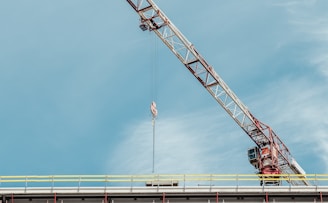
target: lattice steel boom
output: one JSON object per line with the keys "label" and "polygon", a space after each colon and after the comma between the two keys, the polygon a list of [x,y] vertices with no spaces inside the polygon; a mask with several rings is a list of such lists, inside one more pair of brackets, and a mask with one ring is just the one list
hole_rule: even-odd
{"label": "lattice steel boom", "polygon": [[305,173],[301,167],[295,161],[287,147],[270,127],[255,118],[247,108],[209,64],[199,53],[193,45],[179,30],[159,8],[152,0],[126,0],[139,15],[141,21],[140,28],[144,31],[146,30],[153,31],[162,41],[176,56],[194,76],[212,96],[224,109],[257,145],[253,152],[254,157],[250,162],[259,170],[259,174],[276,174],[280,175],[287,174],[299,174],[299,180],[289,181],[294,185],[310,185],[304,179]]}

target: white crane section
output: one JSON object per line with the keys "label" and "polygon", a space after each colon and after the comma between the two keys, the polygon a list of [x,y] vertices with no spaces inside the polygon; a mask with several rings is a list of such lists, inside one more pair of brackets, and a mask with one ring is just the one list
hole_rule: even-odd
{"label": "white crane section", "polygon": [[[304,171],[295,160],[288,149],[275,132],[267,125],[261,122],[252,115],[248,109],[209,64],[199,53],[193,45],[179,30],[159,8],[152,0],[126,0],[140,16],[141,23],[140,27],[143,31],[148,30],[154,32],[204,87],[212,96],[256,144],[260,152],[261,157],[257,158],[258,161],[253,165],[259,169],[259,174],[300,174],[299,179],[290,181],[294,185],[310,185],[304,180],[305,175]],[[264,154],[264,149],[268,150],[269,154]]]}

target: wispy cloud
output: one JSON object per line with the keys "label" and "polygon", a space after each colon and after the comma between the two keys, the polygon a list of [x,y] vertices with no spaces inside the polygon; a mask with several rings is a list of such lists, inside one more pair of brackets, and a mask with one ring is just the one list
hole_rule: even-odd
{"label": "wispy cloud", "polygon": [[[293,111],[295,114],[289,118],[297,117],[299,124],[296,129],[298,129],[298,137],[304,144],[305,149],[313,152],[312,156],[316,155],[319,156],[324,166],[326,173],[328,169],[327,159],[328,155],[328,144],[326,140],[328,129],[328,121],[327,117],[328,109],[326,105],[328,100],[328,90],[327,88],[328,70],[328,14],[326,11],[328,5],[326,1],[304,1],[297,5],[291,5],[287,7],[293,11],[290,15],[290,24],[300,33],[305,36],[303,40],[311,43],[312,45],[307,52],[307,56],[305,56],[311,68],[313,67],[318,73],[326,79],[326,81],[303,81],[303,84],[299,86],[294,86],[294,91],[298,92],[297,96],[293,97],[289,96],[288,100],[294,102]],[[315,144],[309,145],[308,144],[312,142]],[[297,114],[297,112],[301,112],[301,114]]]}
{"label": "wispy cloud", "polygon": [[325,9],[328,5],[326,1],[317,1],[297,1],[290,3],[278,4],[287,10],[289,14],[289,23],[295,28],[296,32],[300,33],[302,40],[314,44],[314,46],[309,48],[308,55],[308,62],[316,68],[324,77],[328,78],[328,15]]}
{"label": "wispy cloud", "polygon": [[[328,43],[324,43],[326,44],[326,47],[323,47],[311,56],[310,60],[311,64],[312,64],[317,68],[320,73],[328,79],[328,49],[327,47]],[[327,35],[328,37],[328,34]]]}
{"label": "wispy cloud", "polygon": [[[244,132],[222,111],[215,109],[207,109],[181,116],[174,115],[170,118],[159,118],[156,125],[155,164],[155,173],[251,173],[256,172],[248,162],[246,154],[246,150],[254,145]],[[250,96],[249,100],[254,101],[249,105],[254,109],[250,109],[260,120],[270,125],[282,139],[305,170],[310,173],[318,173],[322,170],[328,171],[328,164],[323,165],[319,168],[313,168],[316,160],[322,163],[327,163],[328,151],[327,144],[325,137],[328,130],[328,121],[327,117],[328,109],[324,107],[328,98],[327,90],[307,79],[286,78],[274,82],[263,92]],[[108,170],[115,173],[151,173],[152,165],[152,127],[150,120],[142,120],[124,130],[121,135],[124,139],[117,147],[114,153],[109,155]],[[311,158],[312,162],[310,166],[304,157]]]}
{"label": "wispy cloud", "polygon": [[[155,173],[222,173],[235,172],[235,173],[248,171],[252,174],[253,170],[247,162],[246,151],[250,143],[246,136],[240,139],[243,133],[233,122],[226,122],[226,119],[230,119],[225,115],[221,115],[219,111],[211,109],[179,116],[172,116],[172,118],[159,118],[156,125],[155,142]],[[122,134],[127,135],[119,145],[114,153],[110,157],[108,170],[115,172],[136,173],[151,173],[152,167],[152,129],[151,122],[143,120],[125,130]]]}

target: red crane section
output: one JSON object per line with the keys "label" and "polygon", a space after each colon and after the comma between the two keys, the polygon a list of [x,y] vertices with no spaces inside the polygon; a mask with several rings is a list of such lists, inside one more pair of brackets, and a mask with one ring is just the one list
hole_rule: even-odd
{"label": "red crane section", "polygon": [[[189,41],[159,8],[152,0],[126,0],[137,13],[140,17],[140,28],[144,31],[146,30],[153,31],[172,52],[202,85],[231,117],[255,143],[256,147],[249,149],[248,154],[250,163],[257,169],[259,174],[278,174],[283,176],[283,174],[299,174],[297,177],[289,182],[294,185],[310,185],[305,179],[305,173],[292,156],[289,150],[274,131],[267,125],[255,118],[248,109],[209,64]],[[281,181],[271,181],[267,180],[262,183],[268,185],[279,185]]]}

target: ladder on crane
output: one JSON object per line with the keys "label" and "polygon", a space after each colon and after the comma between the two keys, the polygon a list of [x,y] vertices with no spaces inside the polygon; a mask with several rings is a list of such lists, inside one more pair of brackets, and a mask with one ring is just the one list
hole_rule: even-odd
{"label": "ladder on crane", "polygon": [[248,155],[250,163],[258,170],[258,174],[262,177],[261,185],[280,185],[280,181],[276,179],[272,179],[272,175],[278,177],[285,175],[295,174],[297,176],[288,182],[293,185],[310,185],[306,180],[306,175],[304,171],[292,156],[289,150],[272,128],[258,120],[248,109],[209,64],[200,54],[193,45],[179,30],[152,0],[126,0],[137,13],[140,17],[140,28],[144,31],[148,30],[153,31],[181,62],[194,76],[201,84],[223,108],[251,139],[255,142],[256,146],[248,150]]}

